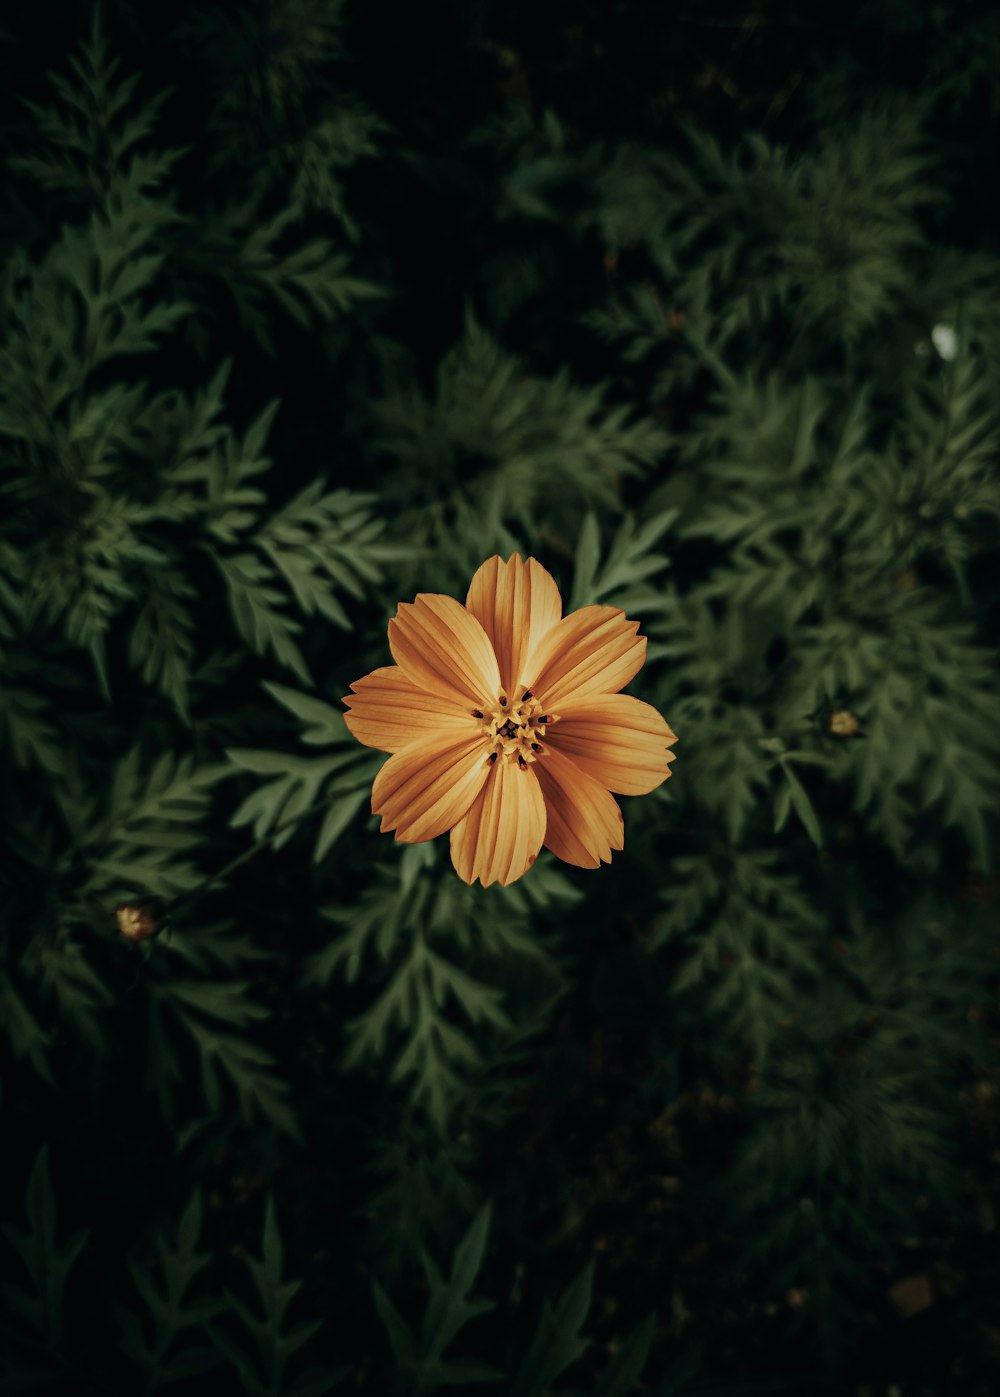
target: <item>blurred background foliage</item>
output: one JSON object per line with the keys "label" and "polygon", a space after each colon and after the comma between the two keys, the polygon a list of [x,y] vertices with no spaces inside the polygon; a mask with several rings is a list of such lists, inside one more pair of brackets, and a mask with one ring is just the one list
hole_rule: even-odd
{"label": "blurred background foliage", "polygon": [[[264,0],[228,7],[61,3],[5,13],[0,45],[3,188],[0,203],[0,644],[2,1120],[5,1164],[0,1392],[409,1395],[486,1388],[515,1397],[772,1393],[990,1394],[1000,1385],[996,1212],[1000,1197],[997,923],[1000,283],[995,210],[1000,10],[975,4],[855,0],[830,13],[801,3],[450,5]],[[438,845],[402,847],[378,835],[367,801],[380,756],[350,740],[337,702],[351,681],[386,660],[385,621],[416,590],[463,593],[479,561],[518,548],[541,559],[571,602],[621,605],[650,637],[649,662],[632,689],[664,711],[681,738],[670,784],[626,809],[626,853],[595,875],[543,860],[510,890],[465,888]],[[136,941],[119,934],[113,909],[129,901],[148,909]]]}

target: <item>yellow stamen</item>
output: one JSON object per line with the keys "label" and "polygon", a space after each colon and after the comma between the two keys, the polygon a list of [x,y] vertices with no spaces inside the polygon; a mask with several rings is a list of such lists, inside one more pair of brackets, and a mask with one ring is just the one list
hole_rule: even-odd
{"label": "yellow stamen", "polygon": [[491,763],[501,756],[507,761],[515,761],[523,769],[546,751],[538,739],[544,737],[546,728],[558,719],[558,715],[543,712],[541,705],[530,692],[526,692],[519,703],[512,703],[507,694],[500,694],[492,701],[473,711],[473,716],[481,720],[483,734],[487,741]]}

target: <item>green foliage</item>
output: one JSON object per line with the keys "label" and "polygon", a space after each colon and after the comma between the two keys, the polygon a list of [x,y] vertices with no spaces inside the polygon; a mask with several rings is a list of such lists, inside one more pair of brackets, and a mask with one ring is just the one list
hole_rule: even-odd
{"label": "green foliage", "polygon": [[[686,150],[678,154],[623,147],[602,177],[596,223],[609,248],[643,244],[670,290],[672,302],[696,320],[696,332],[720,343],[741,332],[761,329],[775,318],[787,325],[793,305],[805,322],[846,345],[854,345],[871,326],[899,305],[909,281],[907,258],[923,242],[919,216],[940,194],[927,178],[929,163],[921,138],[919,109],[889,103],[863,112],[847,131],[838,125],[821,137],[808,154],[796,156],[754,132],[729,152],[708,132],[690,128]],[[632,302],[639,324],[642,303]]]}
{"label": "green foliage", "polygon": [[[918,1225],[912,1201],[918,1189],[954,1201],[947,1142],[958,1126],[952,1065],[975,1054],[962,1028],[982,959],[946,1009],[943,1001],[968,952],[954,935],[947,951],[921,901],[899,919],[859,908],[875,846],[888,847],[898,875],[919,879],[931,899],[946,856],[942,829],[956,828],[978,869],[994,868],[998,850],[987,812],[997,802],[996,663],[975,618],[985,599],[977,555],[996,546],[996,377],[991,345],[960,289],[964,273],[937,248],[930,300],[923,295],[930,211],[939,199],[917,110],[884,104],[795,154],[755,135],[732,152],[699,130],[683,155],[624,146],[605,173],[597,226],[612,249],[643,248],[647,267],[584,319],[644,379],[651,406],[678,402],[707,380],[690,429],[677,441],[681,469],[655,492],[648,508],[677,509],[675,535],[701,559],[696,570],[678,568],[650,624],[651,652],[664,658],[656,694],[682,740],[671,794],[681,801],[680,848],[664,865],[661,912],[646,943],[653,954],[670,954],[681,1021],[696,1033],[709,1021],[717,1053],[749,1053],[754,1121],[725,1178],[750,1273],[772,1275],[775,1295],[799,1286],[809,1298],[802,1320],[832,1354],[842,1351],[858,1315],[859,1255]],[[830,950],[846,917],[857,930],[844,955],[850,982],[832,974]],[[940,1051],[925,1050],[916,1025],[933,1021],[944,1034]],[[908,983],[906,966],[940,955],[938,971]],[[920,1004],[937,972],[943,997]],[[881,944],[884,979],[865,958]]]}
{"label": "green foliage", "polygon": [[552,1382],[585,1352],[587,1345],[581,1334],[591,1303],[593,1271],[589,1268],[582,1272],[553,1305],[545,1304],[535,1336],[514,1377],[511,1388],[511,1397],[541,1397],[550,1390]]}
{"label": "green foliage", "polygon": [[196,1190],[176,1226],[176,1243],[161,1233],[155,1237],[156,1273],[132,1259],[128,1264],[132,1282],[145,1310],[141,1316],[131,1309],[119,1305],[117,1315],[122,1351],[139,1366],[145,1379],[144,1393],[151,1394],[166,1386],[204,1372],[214,1357],[211,1350],[197,1341],[197,1334],[221,1307],[219,1301],[190,1295],[210,1259],[209,1252],[197,1250],[204,1220],[201,1195]]}
{"label": "green foliage", "polygon": [[[7,161],[10,169],[25,174],[50,193],[71,197],[85,204],[102,198],[110,181],[120,178],[126,167],[126,156],[130,156],[130,170],[143,167],[143,157],[136,151],[152,134],[166,95],[162,93],[140,107],[134,103],[138,74],[117,81],[121,61],[114,56],[95,9],[88,38],[81,43],[79,55],[68,59],[73,78],[50,72],[49,78],[56,101],[52,104],[24,101],[32,117],[37,149],[17,152]],[[154,182],[153,167],[149,167],[145,182]],[[164,175],[170,166],[164,166],[159,173]]]}
{"label": "green foliage", "polygon": [[252,1026],[269,1017],[269,1011],[246,996],[250,986],[244,981],[194,981],[184,978],[159,978],[151,985],[147,1019],[148,1087],[155,1091],[166,1120],[175,1118],[174,1095],[186,1075],[178,1046],[179,1028],[194,1047],[199,1067],[201,1094],[210,1117],[219,1117],[226,1108],[228,1092],[235,1090],[241,1117],[249,1123],[260,1117],[278,1131],[301,1139],[296,1117],[288,1101],[289,1085],[276,1073],[274,1056],[251,1037]]}
{"label": "green foliage", "polygon": [[818,939],[824,920],[789,871],[778,866],[778,855],[772,850],[728,850],[720,859],[700,854],[675,858],[671,864],[672,884],[663,895],[669,909],[660,917],[650,944],[656,946],[680,935],[689,938],[688,953],[673,982],[673,993],[682,994],[697,986],[704,991],[703,1008],[721,1039],[750,1045],[758,1064],[762,1064],[781,1024],[816,986],[821,976]]}
{"label": "green foliage", "polygon": [[387,124],[341,84],[329,84],[329,68],[343,59],[341,5],[292,0],[280,5],[261,0],[231,15],[219,7],[188,14],[178,32],[207,98],[201,135],[211,214],[204,224],[195,264],[222,282],[243,327],[272,360],[278,355],[273,316],[278,309],[307,330],[346,318],[356,305],[384,294],[378,285],[354,272],[344,238],[356,243],[361,235],[344,186],[343,173],[376,153]]}
{"label": "green foliage", "polygon": [[84,897],[107,906],[144,894],[169,898],[191,890],[199,882],[197,867],[185,856],[197,847],[202,837],[200,826],[207,812],[210,788],[224,772],[219,765],[197,768],[191,756],[175,759],[172,753],[165,751],[145,774],[141,771],[139,749],[134,749],[116,763],[105,809],[81,827],[80,837],[88,854],[89,875],[82,889]]}
{"label": "green foliage", "polygon": [[[651,62],[619,47],[642,6],[623,0],[615,24],[567,26],[473,5],[454,24],[400,15],[391,32],[354,0],[252,0],[239,7],[57,7],[42,43],[14,11],[0,39],[8,140],[0,180],[0,1127],[28,1200],[6,1205],[0,1391],[288,1394],[494,1390],[508,1397],[931,1387],[957,1378],[923,1373],[884,1315],[892,1281],[918,1265],[955,1291],[934,1321],[983,1367],[981,1239],[994,1189],[996,955],[1000,266],[977,225],[998,112],[994,24],[965,5],[916,20],[891,0],[849,6],[844,25],[872,42],[851,54],[837,27],[645,14]],[[511,888],[468,887],[454,875],[445,844],[393,844],[368,815],[380,754],[350,736],[339,698],[386,657],[386,618],[418,591],[463,595],[483,558],[517,549],[548,567],[570,609],[620,606],[648,638],[647,663],[628,691],[659,708],[679,737],[670,784],[623,805],[626,849],[595,873],[541,859]],[[145,909],[147,939],[131,942],[115,916],[121,903]],[[869,1371],[881,1337],[896,1367]]]}
{"label": "green foliage", "polygon": [[231,749],[227,754],[235,769],[273,778],[244,799],[231,818],[233,826],[251,825],[258,840],[270,837],[274,849],[291,838],[305,817],[321,808],[325,813],[317,832],[313,858],[318,864],[368,800],[377,760],[373,752],[360,748],[346,728],[342,715],[324,702],[274,683],[267,683],[265,689],[304,725],[299,737],[306,745],[332,748],[328,755],[308,757],[244,749]]}
{"label": "green foliage", "polygon": [[[253,211],[229,216],[224,235],[206,227],[207,246],[195,255],[188,243],[188,221],[162,186],[179,153],[137,155],[153,135],[160,103],[135,104],[135,79],[113,86],[116,64],[96,27],[70,80],[53,80],[64,107],[36,111],[42,134],[71,164],[61,171],[41,156],[23,155],[13,167],[35,182],[70,193],[87,186],[92,213],[67,225],[37,259],[14,254],[6,282],[6,333],[1,348],[0,435],[18,509],[7,527],[13,606],[29,624],[59,625],[68,642],[89,652],[107,693],[108,638],[121,615],[132,617],[128,662],[187,714],[196,642],[195,602],[202,579],[190,534],[197,529],[224,577],[238,635],[259,654],[273,653],[306,683],[309,675],[296,638],[302,627],[287,607],[342,625],[350,624],[336,593],[358,597],[360,586],[379,579],[378,563],[399,555],[375,540],[385,523],[369,518],[365,498],[313,481],[281,510],[259,522],[257,508],[269,498],[250,482],[270,465],[263,450],[278,404],[268,405],[242,438],[219,422],[228,367],[220,368],[192,401],[176,390],[99,379],[101,371],[124,356],[163,354],[182,325],[191,326],[194,305],[169,293],[171,284],[197,276],[200,263],[223,269],[252,330],[270,324],[257,303],[266,294],[303,325],[326,322],[371,288],[343,274],[347,262],[322,239],[293,238],[294,205],[248,238]],[[51,746],[36,697],[26,692],[4,706],[19,752],[51,766]],[[218,238],[229,238],[239,255],[227,255]],[[106,139],[120,117],[125,131]]]}
{"label": "green foliage", "polygon": [[[987,655],[951,602],[920,583],[910,569],[931,567],[944,555],[965,592],[960,563],[973,535],[961,533],[975,512],[993,508],[990,484],[979,479],[980,446],[997,427],[981,406],[981,369],[962,371],[963,428],[943,425],[933,457],[938,486],[919,485],[928,458],[925,391],[906,395],[899,452],[920,451],[924,465],[907,460],[905,477],[894,445],[879,452],[872,441],[881,426],[862,396],[849,403],[841,421],[825,427],[834,405],[813,379],[788,389],[773,376],[762,389],[734,378],[723,385],[695,452],[712,454],[700,469],[707,489],[686,501],[680,524],[683,535],[725,542],[728,554],[689,602],[678,599],[662,613],[666,654],[679,663],[678,676],[688,692],[677,709],[678,719],[694,719],[693,741],[705,732],[704,788],[738,839],[766,781],[766,752],[776,753],[787,781],[790,761],[828,768],[831,778],[850,781],[856,806],[867,812],[898,858],[906,858],[917,814],[933,802],[946,822],[960,825],[982,867],[995,858],[985,820],[1000,774],[992,738],[986,734],[974,763],[960,753],[996,700],[996,679]],[[863,739],[837,752],[819,730],[831,711],[847,708],[861,718]],[[792,771],[785,803],[789,801],[817,844],[822,838],[807,793]],[[761,658],[768,647],[782,646],[787,656],[769,673]],[[754,701],[735,706],[730,697],[739,689]],[[942,401],[955,405],[950,388]]]}
{"label": "green foliage", "polygon": [[[426,1251],[421,1256],[429,1293],[419,1333],[415,1332],[377,1282],[374,1291],[379,1316],[387,1332],[395,1362],[395,1391],[420,1397],[446,1386],[502,1382],[504,1373],[477,1359],[444,1356],[461,1330],[472,1321],[495,1308],[494,1301],[470,1296],[483,1262],[491,1220],[489,1206],[481,1208],[455,1250],[447,1281]],[[582,1334],[591,1306],[594,1268],[587,1268],[577,1276],[554,1305],[545,1304],[534,1336],[502,1389],[510,1397],[549,1397],[553,1382],[587,1352],[590,1340]],[[595,1397],[621,1397],[633,1391],[646,1362],[653,1331],[652,1316],[629,1334],[592,1389]]]}
{"label": "green foliage", "polygon": [[64,822],[62,847],[57,851],[43,844],[29,871],[21,870],[21,896],[47,865],[59,874],[57,891],[39,881],[40,917],[36,936],[24,943],[13,933],[17,923],[14,903],[5,918],[11,929],[4,951],[9,965],[0,982],[7,1007],[3,1022],[16,1056],[28,1060],[40,1075],[52,1082],[48,1056],[55,1035],[40,1025],[55,1012],[58,1021],[94,1060],[109,1055],[107,1012],[121,990],[114,974],[96,964],[94,936],[110,929],[116,905],[151,898],[172,899],[197,887],[201,875],[193,857],[204,839],[203,826],[209,810],[211,788],[226,769],[220,764],[196,765],[193,756],[165,752],[146,769],[136,746],[108,770],[109,785],[99,800],[80,791],[77,780],[53,791]]}
{"label": "green foliage", "polygon": [[35,1072],[51,1084],[52,1077],[46,1053],[50,1043],[50,1036],[41,1026],[8,976],[4,975],[0,980],[0,1002],[3,1008],[2,1020],[12,1053],[17,1059],[29,1061]]}
{"label": "green foliage", "polygon": [[676,520],[676,511],[670,510],[656,515],[641,526],[630,516],[625,519],[608,548],[607,556],[601,560],[600,531],[595,514],[588,514],[580,529],[574,561],[574,590],[567,611],[594,604],[618,606],[630,615],[641,614],[644,618],[662,608],[661,592],[649,582],[670,567],[669,556],[652,551]]}
{"label": "green foliage", "polygon": [[449,1278],[445,1280],[426,1252],[422,1257],[429,1290],[429,1297],[419,1334],[414,1334],[380,1286],[375,1285],[375,1302],[389,1338],[395,1360],[396,1380],[399,1392],[421,1397],[442,1387],[491,1381],[501,1376],[496,1370],[480,1361],[443,1356],[458,1334],[467,1324],[494,1307],[491,1301],[471,1298],[470,1293],[482,1265],[490,1222],[489,1208],[482,1208],[456,1250]]}
{"label": "green foliage", "polygon": [[255,3],[234,14],[217,7],[188,15],[180,29],[185,48],[194,58],[209,93],[209,112],[206,127],[210,150],[208,170],[213,179],[231,181],[236,170],[257,194],[290,187],[295,206],[331,214],[353,239],[359,235],[339,172],[376,153],[387,123],[340,83],[325,82],[330,66],[344,60],[342,3],[293,0],[282,5]]}
{"label": "green foliage", "polygon": [[397,1027],[408,1031],[408,1042],[396,1060],[389,1080],[403,1080],[413,1076],[413,1099],[426,1107],[433,1121],[443,1130],[447,1122],[448,1097],[457,1084],[455,1063],[474,1068],[482,1061],[469,1036],[450,1024],[445,1012],[450,998],[460,1007],[471,1028],[508,1030],[513,1026],[500,1004],[501,992],[466,974],[456,965],[428,948],[419,933],[415,933],[403,960],[395,967],[392,979],[364,1017],[354,1025],[345,1065],[356,1066],[370,1059],[378,1060],[386,1054],[387,1044]]}
{"label": "green foliage", "polygon": [[372,282],[349,274],[350,256],[337,250],[329,238],[317,237],[288,248],[287,232],[302,225],[302,213],[293,205],[266,222],[260,222],[255,204],[228,208],[208,232],[206,254],[218,268],[243,326],[253,335],[262,350],[273,357],[275,352],[269,312],[276,305],[306,330],[345,314],[359,301],[383,294]]}
{"label": "green foliage", "polygon": [[31,1375],[35,1363],[47,1377],[64,1371],[64,1301],[69,1274],[89,1239],[87,1229],[76,1232],[64,1245],[57,1241],[57,1207],[47,1146],[40,1150],[29,1178],[25,1203],[25,1227],[4,1224],[3,1237],[16,1253],[22,1267],[10,1271],[11,1280],[4,1283],[2,1291],[9,1318],[3,1321],[4,1377],[10,1385]]}
{"label": "green foliage", "polygon": [[[267,503],[267,494],[249,482],[270,467],[262,449],[278,404],[272,404],[257,418],[239,445],[228,435],[219,443],[210,424],[220,405],[221,375],[214,381],[205,400],[190,411],[193,422],[201,427],[200,440],[191,441],[189,428],[181,438],[183,453],[171,475],[171,485],[196,488],[174,496],[177,515],[188,520],[202,515],[206,528],[205,546],[224,578],[236,631],[257,655],[271,654],[306,684],[311,680],[297,638],[304,627],[289,611],[289,603],[304,617],[316,616],[346,630],[352,625],[337,592],[360,601],[367,587],[381,581],[381,564],[403,557],[407,550],[379,541],[385,523],[370,514],[371,497],[343,490],[325,491],[319,479],[262,522],[259,509]],[[208,446],[209,455],[196,454]]]}
{"label": "green foliage", "polygon": [[571,493],[570,521],[579,523],[579,504],[616,505],[616,482],[621,475],[639,475],[651,469],[665,451],[666,433],[649,419],[632,420],[628,407],[605,408],[603,384],[585,389],[562,370],[550,379],[533,376],[468,313],[463,338],[444,357],[437,371],[435,396],[428,398],[411,380],[390,383],[375,412],[376,443],[390,465],[384,487],[406,505],[400,524],[431,546],[446,535],[453,510],[464,496],[478,510],[515,522],[532,541],[537,535],[536,515],[543,502],[547,512]]}
{"label": "green foliage", "polygon": [[[1000,777],[1000,752],[984,717],[996,707],[996,678],[988,653],[976,643],[972,629],[945,610],[938,599],[916,591],[890,600],[877,626],[835,621],[820,633],[803,627],[800,673],[795,676],[789,699],[803,712],[815,713],[846,703],[861,719],[863,738],[835,757],[832,768],[852,783],[856,808],[871,812],[873,824],[901,861],[925,856],[913,828],[920,814],[930,806],[944,822],[960,827],[980,868],[993,866],[997,847],[986,816],[994,806]],[[979,750],[976,762],[969,761],[970,743]]]}
{"label": "green foliage", "polygon": [[766,1258],[776,1292],[808,1276],[813,1323],[828,1342],[850,1321],[857,1285],[856,1258],[860,1251],[878,1256],[895,1226],[922,1229],[909,1201],[918,1190],[922,1201],[953,1209],[960,1188],[948,1124],[951,1112],[948,1088],[954,1062],[977,1051],[966,1010],[982,995],[982,930],[920,904],[906,909],[894,925],[874,925],[854,915],[851,939],[837,948],[843,969],[821,1015],[797,1016],[767,1079],[754,1098],[756,1126],[742,1148],[739,1164],[754,1181],[735,1207],[751,1220],[749,1257],[754,1265]]}
{"label": "green foliage", "polygon": [[[454,879],[441,879],[419,844],[408,848],[395,867],[383,866],[377,880],[354,907],[324,909],[324,915],[342,929],[342,934],[306,963],[303,985],[327,986],[336,974],[355,982],[366,959],[374,958],[380,991],[364,1012],[346,1024],[347,1045],[344,1062],[350,1068],[391,1058],[390,1081],[405,1083],[412,1103],[424,1109],[438,1132],[445,1133],[453,1107],[469,1080],[482,1073],[488,1060],[475,1039],[490,1041],[493,1055],[523,1033],[535,1015],[542,1022],[561,992],[560,964],[550,951],[529,934],[531,907],[570,905],[577,896],[566,878],[552,870],[528,887],[520,884],[501,890],[466,887]],[[519,1006],[523,1028],[519,1031],[504,1007],[505,992],[489,978],[515,970],[519,958],[530,968],[534,987],[533,1001]],[[436,946],[450,943],[450,954]]]}
{"label": "green foliage", "polygon": [[[95,1059],[108,1056],[110,1049],[107,1014],[113,1003],[111,990],[94,965],[72,929],[64,925],[48,940],[39,940],[27,949],[21,963],[26,974],[34,979],[41,994],[41,1003],[56,1013],[58,1020],[70,1026],[76,1039]],[[41,1075],[48,1076],[47,1070],[38,1063],[34,1063]]]}
{"label": "green foliage", "polygon": [[340,1384],[347,1374],[345,1368],[335,1372],[288,1373],[289,1364],[321,1327],[321,1321],[301,1321],[289,1325],[287,1313],[302,1283],[283,1279],[284,1250],[273,1201],[269,1199],[266,1206],[259,1258],[247,1257],[258,1304],[257,1312],[236,1294],[226,1293],[227,1307],[245,1331],[238,1338],[219,1325],[209,1325],[209,1333],[218,1350],[237,1370],[242,1390],[252,1397],[322,1397]]}

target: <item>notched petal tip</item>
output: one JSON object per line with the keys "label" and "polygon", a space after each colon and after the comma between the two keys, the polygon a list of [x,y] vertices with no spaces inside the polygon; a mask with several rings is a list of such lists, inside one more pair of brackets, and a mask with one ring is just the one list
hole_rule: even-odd
{"label": "notched petal tip", "polygon": [[354,737],[364,745],[390,752],[400,751],[412,742],[450,733],[457,739],[475,732],[475,725],[467,709],[459,702],[431,692],[415,682],[398,666],[383,666],[354,682],[349,693],[341,700],[348,710],[344,715],[345,724]]}
{"label": "notched petal tip", "polygon": [[481,624],[489,637],[497,656],[502,684],[507,692],[514,690],[525,667],[531,663],[534,651],[561,616],[562,608],[561,598],[554,579],[533,557],[524,562],[516,551],[505,563],[498,554],[485,561],[473,577],[466,599],[466,608]]}
{"label": "notched petal tip", "polygon": [[646,659],[647,637],[638,635],[639,622],[628,620],[620,608],[588,605],[565,617],[551,629],[535,653],[530,670],[522,676],[527,684],[547,705],[560,706],[569,700],[596,694],[616,693],[638,673]]}
{"label": "notched petal tip", "polygon": [[547,813],[545,844],[558,858],[577,867],[596,868],[603,862],[610,862],[612,853],[624,848],[624,823],[620,809],[608,790],[553,746],[545,762],[537,764],[538,778],[544,796]]}
{"label": "notched petal tip", "polygon": [[488,769],[482,759],[483,747],[481,735],[477,732],[472,737],[456,739],[453,733],[437,734],[436,738],[418,741],[392,755],[376,775],[372,795],[372,813],[382,817],[381,832],[395,832],[402,842],[424,842],[450,829],[463,817],[484,783]]}
{"label": "notched petal tip", "polygon": [[542,845],[546,826],[546,808],[538,782],[531,770],[523,770],[513,763],[505,761],[490,767],[487,781],[465,816],[451,831],[451,853],[453,865],[461,878],[468,884],[478,881],[486,888],[496,882],[505,887],[519,879],[533,864]]}
{"label": "notched petal tip", "polygon": [[676,739],[662,715],[651,705],[626,694],[605,694],[567,700],[559,723],[553,727],[548,740],[580,768],[608,790],[618,794],[633,796],[648,794],[670,776],[669,766],[676,756],[669,749]]}
{"label": "notched petal tip", "polygon": [[497,691],[500,679],[496,656],[488,635],[473,614],[453,598],[446,595],[421,593],[413,603],[400,603],[388,627],[389,646],[394,659],[415,684],[468,706],[476,705]]}

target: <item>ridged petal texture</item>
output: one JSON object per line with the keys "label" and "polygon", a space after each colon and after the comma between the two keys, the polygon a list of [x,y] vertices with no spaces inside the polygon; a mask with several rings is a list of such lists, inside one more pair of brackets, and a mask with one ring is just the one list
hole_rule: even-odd
{"label": "ridged petal texture", "polygon": [[465,738],[439,733],[408,746],[390,756],[375,778],[372,795],[372,813],[382,816],[382,833],[395,831],[397,840],[413,843],[429,840],[450,829],[464,816],[487,778],[489,768],[481,734]]}
{"label": "ridged petal texture", "polygon": [[472,717],[468,704],[450,700],[431,693],[417,684],[398,666],[385,666],[377,669],[351,685],[352,692],[342,700],[351,709],[345,716],[345,723],[354,736],[365,745],[394,753],[413,742],[435,734],[451,732],[456,737],[471,736],[479,731],[479,723]]}
{"label": "ridged petal texture", "polygon": [[496,656],[488,636],[476,618],[454,598],[441,594],[418,594],[413,604],[401,603],[388,628],[389,644],[394,659],[415,684],[454,702],[463,703],[472,709],[492,700],[499,693],[500,677]]}
{"label": "ridged petal texture", "polygon": [[534,558],[524,562],[516,552],[506,564],[497,555],[483,563],[474,576],[467,595],[466,607],[478,620],[492,643],[497,657],[502,685],[508,694],[514,697],[518,683],[543,638],[560,619],[562,608],[558,589],[551,575]]}
{"label": "ridged petal texture", "polygon": [[533,654],[530,668],[523,677],[527,686],[543,703],[556,709],[570,697],[616,693],[635,676],[645,660],[646,639],[637,635],[638,622],[626,620],[624,611],[607,606],[587,606],[563,618],[544,637]]}
{"label": "ridged petal texture", "polygon": [[535,765],[547,810],[547,824],[544,844],[559,858],[578,867],[595,868],[602,862],[610,862],[612,851],[623,849],[623,821],[620,809],[606,788],[554,748],[550,748],[545,759]]}
{"label": "ridged petal texture", "polygon": [[676,756],[667,749],[678,739],[656,708],[629,695],[616,693],[582,698],[569,698],[562,704],[560,720],[550,731],[548,742],[609,791],[630,796],[644,795],[656,788],[669,776],[669,764]]}
{"label": "ridged petal texture", "polygon": [[522,768],[515,762],[498,761],[491,767],[486,783],[464,816],[451,830],[451,854],[454,867],[466,883],[478,880],[486,887],[497,881],[504,887],[521,877],[534,862],[542,846],[546,830],[547,813],[540,786],[532,767]]}
{"label": "ridged petal texture", "polygon": [[374,779],[372,813],[381,816],[381,828],[403,842],[423,842],[450,830],[451,860],[464,882],[509,886],[533,865],[543,844],[563,862],[594,869],[623,847],[623,818],[611,792],[632,796],[650,793],[668,777],[675,734],[653,706],[620,692],[644,663],[647,642],[619,608],[590,605],[562,618],[560,594],[550,574],[538,562],[515,555],[505,562],[497,556],[485,561],[472,579],[465,606],[445,594],[419,594],[412,604],[401,604],[389,625],[389,644],[396,665],[380,667],[351,685],[345,722],[358,741],[391,754]]}

